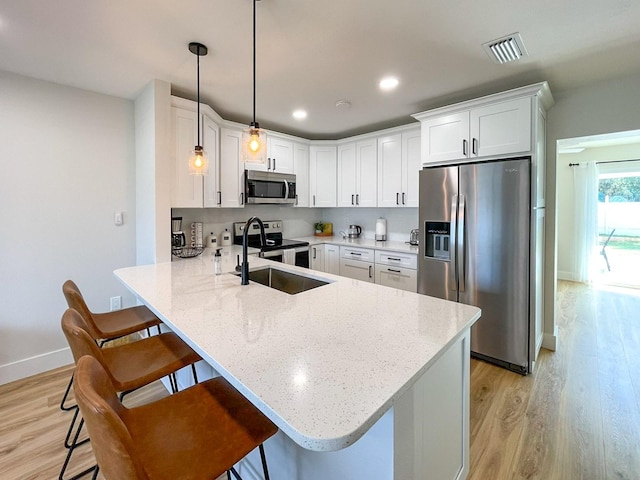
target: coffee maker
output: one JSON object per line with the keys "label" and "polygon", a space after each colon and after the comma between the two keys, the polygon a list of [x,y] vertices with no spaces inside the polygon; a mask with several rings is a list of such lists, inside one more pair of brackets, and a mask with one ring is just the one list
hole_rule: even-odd
{"label": "coffee maker", "polygon": [[178,249],[183,248],[186,244],[186,239],[181,227],[182,221],[182,217],[172,217],[172,249]]}

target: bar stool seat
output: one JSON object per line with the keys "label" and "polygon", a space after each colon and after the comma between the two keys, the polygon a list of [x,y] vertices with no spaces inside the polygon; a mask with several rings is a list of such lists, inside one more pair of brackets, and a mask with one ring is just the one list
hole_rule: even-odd
{"label": "bar stool seat", "polygon": [[118,398],[107,373],[95,359],[87,356],[78,360],[74,386],[77,400],[86,422],[94,452],[100,468],[106,479],[174,480],[209,480],[231,470],[237,476],[233,466],[256,447],[260,448],[265,478],[269,478],[262,443],[278,431],[276,426],[221,377],[206,381],[158,401],[131,409],[124,407]]}

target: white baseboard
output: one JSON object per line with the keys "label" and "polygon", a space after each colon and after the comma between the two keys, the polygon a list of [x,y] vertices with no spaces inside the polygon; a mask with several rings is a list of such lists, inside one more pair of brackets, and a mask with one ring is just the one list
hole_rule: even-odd
{"label": "white baseboard", "polygon": [[18,380],[50,370],[73,363],[73,357],[69,347],[21,360],[0,366],[0,385],[12,382]]}
{"label": "white baseboard", "polygon": [[557,274],[557,280],[575,281],[575,276],[574,272],[562,271],[558,271]]}
{"label": "white baseboard", "polygon": [[556,351],[557,343],[557,334],[553,334],[545,333],[543,335],[542,347],[549,350],[554,351]]}

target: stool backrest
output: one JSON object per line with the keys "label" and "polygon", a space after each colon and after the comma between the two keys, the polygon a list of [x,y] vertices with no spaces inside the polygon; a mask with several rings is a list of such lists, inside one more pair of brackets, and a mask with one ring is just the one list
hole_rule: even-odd
{"label": "stool backrest", "polygon": [[98,329],[93,320],[92,312],[89,309],[77,285],[72,280],[67,280],[63,285],[62,289],[69,308],[73,309],[80,313],[85,320],[86,328],[90,335],[97,339],[103,338],[102,332]]}
{"label": "stool backrest", "polygon": [[[62,329],[69,345],[77,366],[79,359],[86,355],[93,357],[106,369],[103,353],[96,343],[95,339],[89,334],[86,323],[81,315],[75,309],[69,308],[64,313],[61,320]],[[112,382],[114,378],[106,370]]]}
{"label": "stool backrest", "polygon": [[120,401],[106,371],[96,359],[90,356],[83,356],[77,362],[73,383],[75,396],[88,430],[91,443],[101,473],[108,479],[117,479],[148,480],[148,476],[136,456],[133,441],[126,424],[126,418],[127,410]]}

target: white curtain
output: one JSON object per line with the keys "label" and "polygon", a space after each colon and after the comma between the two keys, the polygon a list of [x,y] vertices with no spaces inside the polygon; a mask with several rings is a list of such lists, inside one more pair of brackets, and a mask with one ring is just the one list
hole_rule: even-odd
{"label": "white curtain", "polygon": [[599,256],[598,246],[598,167],[595,161],[582,162],[579,166],[573,167],[575,200],[575,239],[574,239],[576,258],[575,272],[577,281],[588,283],[592,282],[595,277],[597,261]]}

